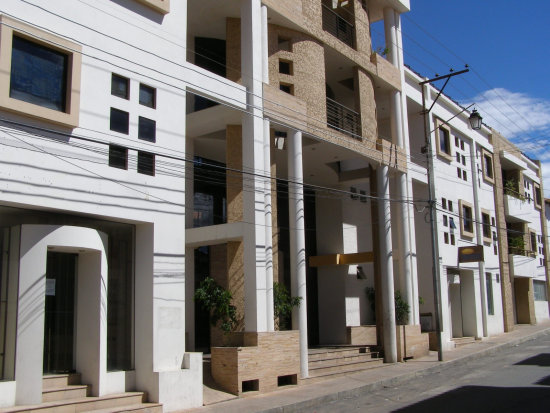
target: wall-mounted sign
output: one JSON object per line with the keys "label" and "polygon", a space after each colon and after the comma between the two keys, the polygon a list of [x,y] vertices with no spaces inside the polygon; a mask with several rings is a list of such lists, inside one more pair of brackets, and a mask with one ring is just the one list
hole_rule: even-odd
{"label": "wall-mounted sign", "polygon": [[484,249],[481,245],[474,246],[458,247],[458,263],[477,262],[484,261]]}

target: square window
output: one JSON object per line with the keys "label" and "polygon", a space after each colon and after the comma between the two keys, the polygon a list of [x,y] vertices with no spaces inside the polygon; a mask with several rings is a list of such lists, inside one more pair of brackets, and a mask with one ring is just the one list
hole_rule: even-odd
{"label": "square window", "polygon": [[293,89],[294,89],[293,85],[290,84],[280,83],[280,87],[279,85],[280,90],[284,92],[289,94],[294,95],[294,93]]}
{"label": "square window", "polygon": [[138,151],[138,158],[137,169],[138,173],[154,176],[155,174],[155,156],[153,153]]}
{"label": "square window", "polygon": [[127,169],[128,165],[128,152],[127,148],[115,145],[109,145],[109,166],[121,169]]}
{"label": "square window", "polygon": [[0,14],[0,83],[3,87],[0,94],[0,107],[49,122],[72,127],[78,127],[80,93],[81,49],[80,45]]}
{"label": "square window", "polygon": [[446,231],[444,234],[444,240],[445,244],[449,244],[449,235]]}
{"label": "square window", "polygon": [[125,99],[129,99],[129,93],[130,89],[129,84],[129,79],[119,75],[113,73],[111,83],[111,94],[118,97]]}
{"label": "square window", "polygon": [[68,55],[45,46],[14,35],[12,41],[11,71],[9,96],[14,99],[62,112],[66,112],[66,106],[68,74]]}
{"label": "square window", "polygon": [[456,235],[452,234],[451,233],[450,238],[451,245],[455,245],[456,241],[455,243],[455,236]]}
{"label": "square window", "polygon": [[278,49],[282,51],[286,51],[291,52],[291,39],[286,37],[278,36]]}
{"label": "square window", "polygon": [[129,134],[129,113],[124,111],[113,108],[111,108],[110,117],[110,130],[121,133],[125,134]]}
{"label": "square window", "polygon": [[152,87],[142,84],[140,84],[139,99],[139,103],[142,105],[152,108],[156,108],[156,89]]}
{"label": "square window", "polygon": [[289,75],[293,75],[293,63],[290,61],[283,60],[279,60],[279,73]]}
{"label": "square window", "polygon": [[140,116],[138,122],[138,138],[144,140],[151,142],[156,142],[156,122],[153,120],[145,118]]}
{"label": "square window", "polygon": [[443,215],[443,226],[448,226],[448,217],[445,215]]}

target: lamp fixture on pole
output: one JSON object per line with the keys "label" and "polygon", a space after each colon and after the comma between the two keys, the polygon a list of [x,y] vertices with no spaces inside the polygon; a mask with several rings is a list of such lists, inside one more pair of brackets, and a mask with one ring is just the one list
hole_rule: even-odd
{"label": "lamp fixture on pole", "polygon": [[482,119],[483,119],[479,113],[476,109],[474,109],[471,114],[469,118],[469,122],[472,129],[475,130],[480,130],[482,125]]}

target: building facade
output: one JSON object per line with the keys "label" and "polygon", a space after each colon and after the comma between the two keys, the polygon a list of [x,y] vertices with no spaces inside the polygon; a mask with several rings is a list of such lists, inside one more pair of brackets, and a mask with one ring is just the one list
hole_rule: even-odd
{"label": "building facade", "polygon": [[[146,392],[148,400],[170,411],[202,405],[203,353],[211,353],[210,375],[227,391],[237,394],[264,392],[320,376],[309,348],[327,345],[379,345],[385,362],[391,363],[427,353],[434,312],[430,250],[424,241],[431,235],[426,219],[428,196],[420,76],[404,67],[400,14],[409,11],[409,0],[190,0],[50,1],[46,8],[38,1],[5,0],[0,7],[0,245],[2,249],[0,281],[0,406],[38,404],[52,397],[44,379],[62,373],[78,372],[90,395],[106,398],[129,392]],[[445,349],[462,337],[480,338],[510,330],[516,324],[549,317],[541,286],[547,278],[546,219],[541,206],[542,183],[540,165],[509,148],[510,144],[489,128],[471,131],[462,107],[443,95],[429,116],[434,154],[442,327]],[[193,296],[208,277],[231,294],[237,320],[230,334],[224,334]],[[288,320],[276,317],[274,282],[302,301]],[[481,245],[484,260],[463,263],[458,249]],[[510,199],[501,177],[514,178],[522,204]],[[386,47],[377,53],[372,43],[373,31],[382,28]],[[396,325],[395,300],[408,304],[409,313]],[[438,91],[425,87],[430,102]],[[511,239],[521,233],[525,246]]]}

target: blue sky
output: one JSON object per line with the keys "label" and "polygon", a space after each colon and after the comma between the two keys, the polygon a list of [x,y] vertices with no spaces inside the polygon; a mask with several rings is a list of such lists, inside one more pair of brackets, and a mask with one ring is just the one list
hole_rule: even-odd
{"label": "blue sky", "polygon": [[[550,1],[546,0],[411,0],[411,11],[402,15],[402,26],[405,63],[424,76],[431,77],[437,74],[446,74],[451,67],[456,70],[462,69],[465,63],[470,64],[471,72],[452,78],[446,89],[446,93],[456,100],[463,103],[475,102],[485,122],[519,145],[527,154],[541,160],[545,174],[545,195],[550,198],[550,27],[548,21],[550,14]],[[373,45],[375,49],[383,38],[380,28],[373,28]]]}

